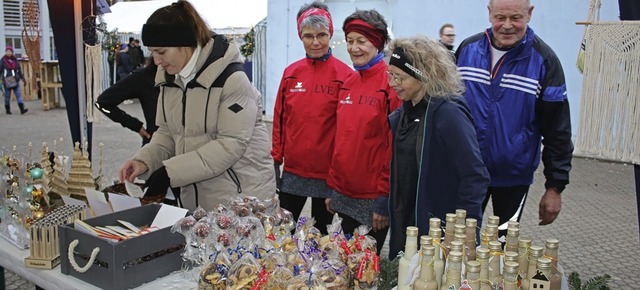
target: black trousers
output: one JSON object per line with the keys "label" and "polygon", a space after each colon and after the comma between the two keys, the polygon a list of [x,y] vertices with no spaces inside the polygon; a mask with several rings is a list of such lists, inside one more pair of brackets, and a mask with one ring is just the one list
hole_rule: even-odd
{"label": "black trousers", "polygon": [[[338,214],[342,219],[342,229],[345,234],[353,234],[354,230],[362,224],[354,219],[344,214],[338,212]],[[388,227],[384,229],[377,231],[372,230],[367,234],[373,237],[376,241],[377,245],[377,253],[379,256],[383,246],[389,229]]]}
{"label": "black trousers", "polygon": [[[316,222],[314,227],[318,228],[323,235],[327,235],[327,225],[331,224],[333,216],[326,209],[325,198],[312,198],[311,209],[311,214]],[[293,215],[294,220],[297,221],[306,202],[308,197],[302,196],[281,192],[279,194],[280,207],[290,211]]]}
{"label": "black trousers", "polygon": [[[510,220],[520,221],[530,186],[528,185],[520,185],[522,186],[502,187],[489,187],[485,198],[483,202],[483,211],[484,213],[490,197],[492,201],[493,211],[493,215],[500,217],[500,226],[506,223]],[[507,231],[506,224],[503,230],[499,230],[498,235],[499,238],[507,235]]]}

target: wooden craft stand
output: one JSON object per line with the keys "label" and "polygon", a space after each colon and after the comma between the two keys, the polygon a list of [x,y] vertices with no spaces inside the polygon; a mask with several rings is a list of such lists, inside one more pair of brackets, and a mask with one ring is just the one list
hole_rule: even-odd
{"label": "wooden craft stand", "polygon": [[56,108],[60,106],[60,98],[62,94],[61,87],[62,89],[62,83],[60,73],[59,63],[56,61],[52,61],[50,62],[42,62],[40,66],[40,74],[42,102],[43,110],[47,110]]}

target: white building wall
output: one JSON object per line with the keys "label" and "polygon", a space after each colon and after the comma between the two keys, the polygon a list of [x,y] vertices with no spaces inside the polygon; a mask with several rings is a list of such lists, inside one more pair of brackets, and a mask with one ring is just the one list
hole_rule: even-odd
{"label": "white building wall", "polygon": [[[375,8],[384,15],[395,37],[410,36],[420,33],[434,38],[438,38],[438,30],[442,24],[448,22],[454,24],[456,33],[456,46],[465,38],[481,31],[490,26],[488,18],[487,0],[388,0],[372,1],[350,0],[326,0],[334,20],[334,42],[342,41],[344,37],[341,31],[342,23],[345,17],[357,8],[366,9]],[[565,0],[561,1],[543,0],[531,0],[535,7],[530,25],[539,36],[552,47],[562,62],[568,87],[568,95],[572,111],[573,135],[577,130],[578,126],[582,77],[575,67],[578,48],[583,32],[583,26],[576,25],[575,21],[585,21],[590,0]],[[268,9],[267,59],[266,78],[266,114],[272,116],[276,93],[283,70],[287,65],[304,56],[304,51],[296,31],[295,16],[300,6],[311,1],[293,0],[269,0]],[[603,1],[600,13],[600,20],[618,20],[618,1]],[[350,64],[344,45],[335,47],[334,54],[347,63]]]}

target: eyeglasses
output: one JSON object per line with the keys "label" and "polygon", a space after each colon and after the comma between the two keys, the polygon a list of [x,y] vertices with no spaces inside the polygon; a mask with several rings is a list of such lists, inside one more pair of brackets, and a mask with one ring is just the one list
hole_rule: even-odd
{"label": "eyeglasses", "polygon": [[401,77],[398,75],[389,71],[386,71],[387,77],[388,75],[389,80],[393,79],[396,84],[401,85],[403,81],[411,76],[407,75],[403,77]]}
{"label": "eyeglasses", "polygon": [[311,34],[303,34],[301,38],[302,38],[303,41],[308,42],[312,42],[317,39],[318,42],[324,42],[328,40],[329,38],[329,34],[325,33],[320,33],[315,35]]}
{"label": "eyeglasses", "polygon": [[455,34],[444,34],[444,36],[450,37],[454,37],[457,35]]}

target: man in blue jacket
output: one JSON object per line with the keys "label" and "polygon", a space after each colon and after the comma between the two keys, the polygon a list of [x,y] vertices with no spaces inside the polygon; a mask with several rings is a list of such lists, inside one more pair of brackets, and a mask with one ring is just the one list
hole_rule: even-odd
{"label": "man in blue jacket", "polygon": [[539,211],[540,225],[551,224],[561,211],[561,193],[569,182],[573,145],[571,139],[570,114],[564,75],[560,61],[550,47],[538,37],[528,25],[534,8],[528,0],[490,0],[488,6],[491,28],[464,40],[456,53],[458,69],[466,86],[465,96],[472,111],[479,144],[483,159],[490,173],[491,181],[483,206],[485,208],[491,196],[494,214],[500,217],[500,236],[505,234],[508,220],[520,220],[529,188],[533,181],[533,176],[542,156],[546,191],[540,200]]}

